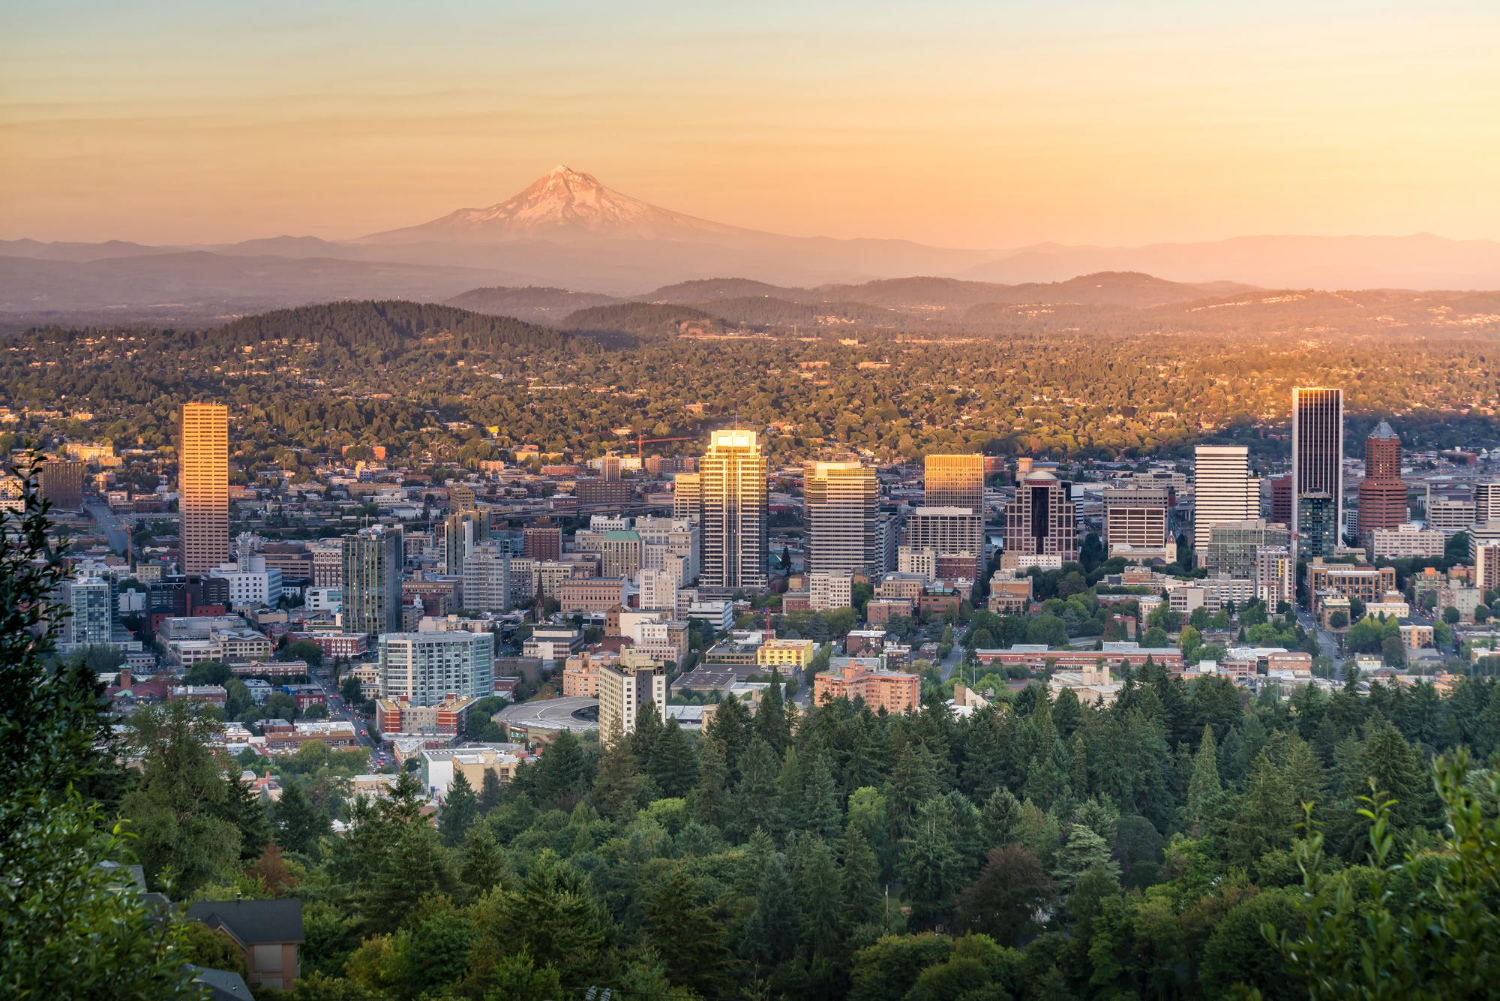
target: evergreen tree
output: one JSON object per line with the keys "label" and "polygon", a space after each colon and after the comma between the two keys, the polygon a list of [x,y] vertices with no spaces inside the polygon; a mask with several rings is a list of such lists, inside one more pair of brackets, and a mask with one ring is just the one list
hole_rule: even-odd
{"label": "evergreen tree", "polygon": [[0,943],[0,995],[11,997],[173,997],[189,993],[185,930],[179,922],[166,921],[117,867],[129,861],[129,844],[99,804],[83,798],[117,751],[97,678],[81,660],[49,664],[65,612],[51,602],[65,572],[47,515],[48,503],[38,495],[38,455],[18,470],[23,512],[0,511],[0,669],[0,766],[5,788],[0,793]]}
{"label": "evergreen tree", "polygon": [[890,780],[890,789],[887,801],[887,815],[890,823],[893,843],[904,839],[914,820],[919,806],[939,793],[939,781],[932,753],[919,743],[909,743],[898,756]]}
{"label": "evergreen tree", "polygon": [[773,835],[782,829],[782,818],[780,814],[778,780],[780,771],[773,750],[757,736],[746,752],[742,776],[728,805],[732,813],[731,832],[741,840],[760,827]]}
{"label": "evergreen tree", "polygon": [[705,730],[705,738],[718,741],[723,751],[727,777],[726,784],[732,785],[740,780],[742,758],[748,750],[752,734],[752,718],[748,710],[739,699],[731,695],[720,703]]}
{"label": "evergreen tree", "polygon": [[981,829],[985,847],[990,850],[1015,842],[1020,834],[1021,804],[1009,790],[1003,788],[994,792],[986,802],[982,812]]}
{"label": "evergreen tree", "polygon": [[843,811],[827,755],[819,753],[814,755],[804,794],[804,828],[817,837],[830,840],[838,837],[843,828]]}
{"label": "evergreen tree", "polygon": [[784,855],[773,851],[765,860],[755,892],[753,909],[749,915],[744,945],[748,957],[766,971],[790,958],[798,942],[801,919],[794,890]]}
{"label": "evergreen tree", "polygon": [[478,798],[478,806],[480,815],[486,815],[499,806],[503,796],[504,790],[495,771],[487,769],[484,774]]}
{"label": "evergreen tree", "polygon": [[443,802],[439,823],[443,844],[450,848],[458,847],[478,815],[478,799],[467,778],[461,770],[455,769],[454,779]]}
{"label": "evergreen tree", "polygon": [[220,766],[208,748],[208,739],[215,722],[199,707],[184,699],[139,709],[131,719],[133,744],[143,756],[143,771],[135,787],[121,802],[122,813],[133,820],[132,829],[137,836],[136,851],[151,885],[161,885],[164,878],[172,878],[176,892],[188,895],[209,881],[224,878],[237,865],[241,852],[239,827],[226,818],[229,790]]}
{"label": "evergreen tree", "polygon": [[1222,786],[1216,762],[1216,746],[1211,726],[1205,724],[1198,752],[1195,758],[1187,795],[1187,807],[1189,824],[1195,829],[1200,829],[1204,821],[1216,808],[1222,796]]}
{"label": "evergreen tree", "polygon": [[539,806],[571,809],[583,794],[587,781],[587,762],[577,737],[570,731],[564,730],[546,750],[537,766],[536,795]]}
{"label": "evergreen tree", "polygon": [[297,782],[287,782],[275,807],[275,818],[276,836],[280,845],[290,852],[316,857],[320,840],[331,832],[330,819],[312,804]]}
{"label": "evergreen tree", "polygon": [[664,797],[684,797],[691,791],[698,780],[699,765],[687,736],[675,718],[661,728],[648,767],[649,773]]}
{"label": "evergreen tree", "polygon": [[246,861],[259,857],[265,844],[272,836],[271,821],[260,799],[232,769],[224,774],[226,789],[220,810],[221,818],[231,823],[239,830],[241,860]]}
{"label": "evergreen tree", "polygon": [[779,758],[790,744],[790,725],[787,715],[782,694],[782,683],[778,668],[773,668],[771,682],[764,691],[753,720],[753,729],[756,736],[767,743]]}
{"label": "evergreen tree", "polygon": [[941,920],[947,912],[956,893],[961,889],[965,860],[954,836],[954,819],[950,802],[946,797],[936,796],[921,804],[910,828],[910,834],[902,843],[899,872],[911,907],[911,922],[918,927],[929,927]]}
{"label": "evergreen tree", "polygon": [[843,836],[842,845],[840,899],[850,927],[880,923],[882,915],[882,895],[879,878],[879,865],[873,850],[857,828],[851,825]]}
{"label": "evergreen tree", "polygon": [[1071,893],[1084,873],[1098,866],[1117,881],[1119,876],[1119,864],[1113,859],[1108,843],[1096,833],[1085,825],[1075,823],[1069,831],[1068,840],[1059,853],[1053,872],[1058,887],[1064,893]]}
{"label": "evergreen tree", "polygon": [[694,818],[701,824],[717,827],[723,826],[727,776],[727,769],[722,740],[710,737],[703,742],[700,773],[697,785],[691,794],[691,804]]}
{"label": "evergreen tree", "polygon": [[842,909],[840,875],[828,844],[814,833],[805,833],[798,842],[795,868],[796,884],[800,893],[800,908],[803,915],[802,940],[810,955],[816,959],[833,960],[841,954],[846,919]]}
{"label": "evergreen tree", "polygon": [[616,739],[600,756],[598,769],[590,796],[592,802],[601,815],[621,823],[628,822],[637,810],[640,785],[635,756],[629,740]]}
{"label": "evergreen tree", "polygon": [[471,898],[478,898],[503,882],[508,870],[504,854],[488,823],[480,821],[469,826],[459,853],[457,877],[465,896]]}
{"label": "evergreen tree", "polygon": [[647,894],[642,909],[646,939],[655,949],[671,982],[694,991],[705,997],[727,997],[735,992],[734,971],[736,966],[724,924],[702,900],[704,893],[702,885],[679,866],[675,866]]}

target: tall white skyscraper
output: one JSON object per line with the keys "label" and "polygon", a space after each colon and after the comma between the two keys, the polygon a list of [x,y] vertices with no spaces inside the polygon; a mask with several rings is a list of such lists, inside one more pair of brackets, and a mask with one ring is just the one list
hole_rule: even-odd
{"label": "tall white skyscraper", "polygon": [[1199,565],[1203,565],[1207,553],[1211,530],[1214,525],[1251,520],[1259,516],[1259,480],[1250,476],[1248,450],[1246,446],[1220,446],[1200,445],[1195,448],[1195,520],[1194,545]]}
{"label": "tall white skyscraper", "polygon": [[1293,388],[1292,439],[1292,525],[1304,556],[1331,556],[1339,543],[1344,521],[1344,507],[1342,485],[1342,461],[1344,450],[1344,403],[1342,388]]}
{"label": "tall white skyscraper", "polygon": [[768,496],[766,460],[760,451],[757,432],[743,429],[728,429],[712,432],[710,446],[700,463],[702,564],[700,587],[723,590],[765,589],[768,585]]}

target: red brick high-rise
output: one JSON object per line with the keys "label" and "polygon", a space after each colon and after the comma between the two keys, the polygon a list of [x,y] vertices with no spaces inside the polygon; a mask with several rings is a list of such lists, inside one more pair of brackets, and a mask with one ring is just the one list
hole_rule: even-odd
{"label": "red brick high-rise", "polygon": [[1382,420],[1365,440],[1365,480],[1359,485],[1358,534],[1362,542],[1367,545],[1372,532],[1378,528],[1395,528],[1407,522],[1407,486],[1400,477],[1401,463],[1401,449],[1400,440],[1388,423]]}

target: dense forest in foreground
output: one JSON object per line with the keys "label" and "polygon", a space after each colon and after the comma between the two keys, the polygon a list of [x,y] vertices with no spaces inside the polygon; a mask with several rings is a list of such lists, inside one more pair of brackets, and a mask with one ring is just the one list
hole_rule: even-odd
{"label": "dense forest in foreground", "polygon": [[[177,916],[189,901],[296,897],[306,932],[295,999],[566,998],[607,986],[621,998],[831,998],[975,1001],[1087,998],[1491,997],[1500,958],[1500,779],[1490,763],[1500,745],[1500,681],[1467,677],[1445,698],[1427,684],[1252,700],[1223,678],[1186,682],[1148,664],[1105,709],[1035,686],[960,719],[936,696],[911,715],[890,716],[842,699],[799,712],[773,686],[754,715],[731,697],[701,735],[654,723],[608,749],[565,733],[509,785],[456,783],[434,818],[410,772],[378,803],[338,794],[368,758],[312,742],[287,759],[217,758],[203,741],[216,720],[186,700],[141,708],[119,733],[103,710],[97,680],[83,663],[53,663],[39,617],[61,571],[39,506],[22,521],[4,516],[20,543],[2,554],[0,758],[9,780],[0,804],[0,860],[7,874],[0,911],[0,994],[29,998],[68,983],[81,996],[188,997],[186,962],[233,969],[238,954],[218,934]],[[239,779],[243,768],[280,773],[285,791],[269,809]],[[154,905],[105,866],[134,863],[171,904]]]}

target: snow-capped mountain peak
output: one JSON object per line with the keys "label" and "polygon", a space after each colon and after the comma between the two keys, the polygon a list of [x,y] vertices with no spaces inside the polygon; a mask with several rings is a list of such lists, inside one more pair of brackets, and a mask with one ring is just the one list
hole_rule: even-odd
{"label": "snow-capped mountain peak", "polygon": [[560,164],[509,199],[486,207],[463,209],[419,226],[376,234],[366,239],[377,242],[422,242],[430,240],[477,242],[501,242],[524,239],[573,239],[591,237],[630,239],[697,239],[741,233],[745,231],[667,210],[608,188],[591,175]]}

